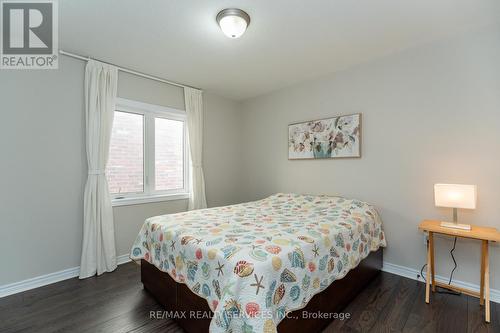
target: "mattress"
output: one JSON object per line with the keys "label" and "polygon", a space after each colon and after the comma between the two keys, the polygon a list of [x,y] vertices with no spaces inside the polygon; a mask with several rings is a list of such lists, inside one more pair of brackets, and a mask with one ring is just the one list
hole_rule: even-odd
{"label": "mattress", "polygon": [[153,217],[146,220],[131,250],[131,258],[135,260],[143,259],[170,275],[175,281],[186,284],[192,292],[207,300],[209,307],[214,313],[210,326],[210,332],[275,332],[278,324],[288,312],[303,308],[314,295],[325,289],[334,281],[342,278],[372,251],[387,246],[380,217],[374,207],[362,201],[338,197],[279,193],[259,201]]}

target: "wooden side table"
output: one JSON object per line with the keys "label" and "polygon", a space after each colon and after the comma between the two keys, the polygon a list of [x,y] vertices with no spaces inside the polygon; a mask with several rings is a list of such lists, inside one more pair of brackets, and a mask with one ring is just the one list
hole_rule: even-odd
{"label": "wooden side table", "polygon": [[[426,303],[430,303],[430,290],[431,284],[433,293],[439,287],[463,293],[480,299],[480,305],[485,305],[485,321],[490,323],[490,302],[489,273],[489,255],[488,250],[489,242],[500,242],[500,234],[495,228],[478,226],[472,225],[470,231],[464,230],[441,227],[440,221],[430,220],[423,220],[419,226],[420,230],[427,232],[429,241],[427,250],[426,294],[425,299]],[[434,254],[434,234],[440,234],[454,237],[458,237],[482,240],[481,263],[480,293],[471,290],[435,281]]]}

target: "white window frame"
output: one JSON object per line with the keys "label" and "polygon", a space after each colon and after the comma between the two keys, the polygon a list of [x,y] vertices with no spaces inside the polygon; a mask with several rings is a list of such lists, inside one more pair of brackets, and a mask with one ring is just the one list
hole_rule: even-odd
{"label": "white window frame", "polygon": [[[111,194],[113,206],[121,206],[165,201],[185,199],[189,198],[190,178],[190,156],[187,131],[187,116],[185,111],[172,108],[145,103],[117,97],[115,111],[143,115],[143,160],[144,192],[140,193],[123,193]],[[155,118],[162,118],[179,121],[183,121],[183,154],[184,158],[183,173],[184,184],[182,189],[169,190],[159,191],[155,190]]]}

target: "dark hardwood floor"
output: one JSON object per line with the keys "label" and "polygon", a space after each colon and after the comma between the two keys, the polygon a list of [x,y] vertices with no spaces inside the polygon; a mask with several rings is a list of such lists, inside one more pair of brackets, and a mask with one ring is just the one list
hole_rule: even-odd
{"label": "dark hardwood floor", "polygon": [[[121,266],[113,273],[81,281],[76,278],[0,299],[0,332],[169,332],[183,332],[172,320],[149,319],[150,311],[163,310],[143,288],[140,279],[140,269],[136,264],[130,263]],[[425,284],[387,273],[382,273],[343,311],[351,315],[351,319],[334,321],[324,332],[487,332],[500,332],[500,306],[492,302],[491,324],[485,324],[483,320],[483,310],[477,299],[464,295],[432,294],[431,305],[426,305],[424,301]]]}

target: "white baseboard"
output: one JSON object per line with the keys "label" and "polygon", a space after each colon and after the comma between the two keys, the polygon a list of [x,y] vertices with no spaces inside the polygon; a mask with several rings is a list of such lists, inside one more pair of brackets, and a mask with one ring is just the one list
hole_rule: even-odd
{"label": "white baseboard", "polygon": [[[424,282],[424,279],[420,275],[420,271],[412,268],[397,265],[384,261],[382,271],[394,274],[415,280]],[[453,284],[459,287],[464,288],[470,289],[474,291],[479,292],[479,285],[461,281],[453,280]],[[496,303],[500,303],[500,290],[494,289],[490,289],[490,300]],[[436,275],[435,280],[442,283],[448,283],[448,278],[442,276]]]}
{"label": "white baseboard", "polygon": [[[79,276],[80,266],[71,268],[48,274],[39,276],[21,281],[8,284],[0,286],[0,298],[4,297],[25,291],[36,288],[44,286],[65,280]],[[124,264],[131,261],[128,254],[127,254],[116,257],[118,265]]]}
{"label": "white baseboard", "polygon": [[131,262],[130,255],[131,254],[123,254],[125,255],[117,256],[117,265],[121,265],[126,263]]}

